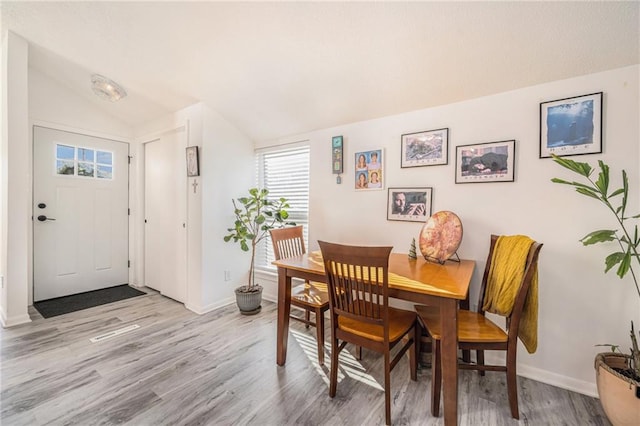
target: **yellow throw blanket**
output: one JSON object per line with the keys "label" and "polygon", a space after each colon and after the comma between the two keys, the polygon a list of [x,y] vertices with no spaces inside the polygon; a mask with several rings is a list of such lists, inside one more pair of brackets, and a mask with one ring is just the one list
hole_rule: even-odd
{"label": "yellow throw blanket", "polygon": [[[535,242],[526,236],[517,235],[513,236],[500,236],[496,242],[492,258],[491,268],[488,276],[486,294],[483,309],[488,312],[504,316],[510,315],[514,305],[516,296],[525,273],[524,265],[526,265],[527,258],[531,245]],[[519,337],[530,354],[537,350],[538,296],[538,272],[536,267],[525,303],[519,330]]]}

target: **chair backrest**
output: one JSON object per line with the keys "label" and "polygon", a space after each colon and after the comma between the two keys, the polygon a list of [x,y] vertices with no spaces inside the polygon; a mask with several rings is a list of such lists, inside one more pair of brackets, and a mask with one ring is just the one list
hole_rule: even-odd
{"label": "chair backrest", "polygon": [[275,260],[298,256],[305,254],[305,245],[303,235],[303,226],[296,226],[292,227],[287,227],[269,230],[273,246]]}
{"label": "chair backrest", "polygon": [[[522,266],[524,270],[523,276],[521,282],[512,282],[511,285],[517,285],[518,289],[510,315],[506,316],[506,323],[509,339],[515,341],[518,335],[520,323],[525,303],[534,275],[537,270],[538,257],[543,244],[534,241],[531,245],[525,262]],[[483,306],[487,295],[487,286],[494,253],[499,236],[495,235],[491,235],[491,239],[490,248],[484,273],[481,286],[478,305],[478,311],[484,314]]]}
{"label": "chair backrest", "polygon": [[[326,273],[330,296],[330,306],[332,317],[342,316],[364,322],[383,326],[388,323],[388,272],[389,256],[393,247],[364,247],[343,245],[319,241]],[[385,339],[388,340],[388,331],[385,327]]]}

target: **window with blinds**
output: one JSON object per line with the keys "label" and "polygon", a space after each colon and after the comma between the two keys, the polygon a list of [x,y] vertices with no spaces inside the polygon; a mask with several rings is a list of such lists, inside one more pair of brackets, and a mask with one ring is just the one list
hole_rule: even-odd
{"label": "window with blinds", "polygon": [[[256,151],[257,186],[268,190],[270,199],[286,198],[290,206],[288,210],[289,214],[288,221],[303,225],[305,244],[308,248],[308,222],[309,200],[309,174],[310,152],[309,145],[305,143],[292,146],[271,148]],[[268,236],[260,245],[256,253],[256,266],[271,269],[276,269],[271,263],[274,259],[271,240]]]}

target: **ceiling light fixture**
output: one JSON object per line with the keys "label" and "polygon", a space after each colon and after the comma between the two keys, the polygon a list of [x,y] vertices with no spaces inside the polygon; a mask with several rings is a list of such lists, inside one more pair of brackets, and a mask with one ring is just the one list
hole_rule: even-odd
{"label": "ceiling light fixture", "polygon": [[101,75],[97,74],[93,74],[91,78],[93,92],[99,97],[103,99],[108,101],[115,102],[127,96],[125,89],[115,82]]}

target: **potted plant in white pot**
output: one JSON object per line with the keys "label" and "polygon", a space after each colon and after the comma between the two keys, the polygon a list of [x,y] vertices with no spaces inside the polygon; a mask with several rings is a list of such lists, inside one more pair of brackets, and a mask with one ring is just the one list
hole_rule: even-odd
{"label": "potted plant in white pot", "polygon": [[[594,181],[591,176],[595,169],[589,164],[555,156],[552,157],[556,163],[576,173],[586,179],[586,183],[567,181],[553,177],[552,182],[569,185],[575,188],[576,192],[599,201],[615,216],[619,228],[593,231],[580,240],[585,245],[607,242],[616,242],[620,249],[605,258],[605,273],[615,268],[617,274],[621,279],[630,274],[640,301],[640,289],[636,272],[640,264],[638,249],[640,242],[637,221],[640,215],[629,216],[626,211],[628,196],[628,180],[626,171],[622,169],[622,187],[609,192],[609,166],[602,161],[598,161],[599,169],[598,178]],[[611,352],[598,354],[595,363],[598,391],[602,406],[610,421],[615,425],[640,425],[640,353],[632,320],[631,325],[631,354],[627,355],[617,352],[617,346],[611,344],[599,345],[611,347]]]}
{"label": "potted plant in white pot", "polygon": [[255,282],[255,262],[256,248],[261,241],[267,237],[271,229],[283,227],[296,224],[285,221],[289,216],[287,210],[290,206],[285,198],[274,200],[268,198],[268,189],[250,188],[248,197],[241,197],[236,200],[232,200],[235,218],[234,227],[226,229],[230,233],[223,238],[225,242],[231,241],[240,243],[242,251],[251,251],[251,257],[248,280],[247,284],[235,289],[236,299],[239,310],[244,314],[257,314],[261,308],[262,293],[263,287]]}

